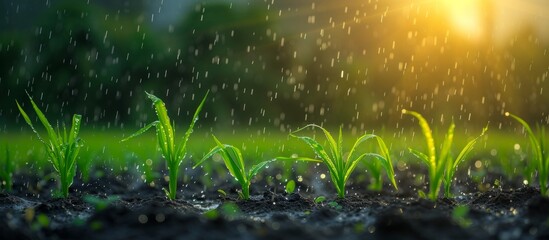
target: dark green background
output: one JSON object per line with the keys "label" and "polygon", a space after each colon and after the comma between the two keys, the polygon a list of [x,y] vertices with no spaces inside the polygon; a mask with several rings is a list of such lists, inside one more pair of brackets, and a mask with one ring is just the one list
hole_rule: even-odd
{"label": "dark green background", "polygon": [[[161,20],[169,5],[157,7],[154,1],[4,1],[1,8],[0,57],[0,127],[6,132],[15,125],[25,127],[15,105],[16,99],[28,106],[25,90],[33,96],[53,119],[69,118],[72,113],[84,114],[85,126],[99,129],[122,128],[136,128],[153,119],[155,115],[143,91],[151,92],[164,99],[171,114],[178,124],[187,123],[199,100],[208,89],[211,93],[200,124],[222,129],[235,128],[274,128],[284,131],[310,123],[325,124],[333,126],[344,124],[347,129],[362,130],[385,127],[398,129],[414,122],[401,120],[400,109],[407,108],[421,112],[434,122],[445,123],[450,119],[477,127],[484,126],[489,121],[497,127],[514,124],[501,116],[507,110],[533,122],[548,123],[548,101],[549,42],[540,37],[533,27],[526,25],[498,44],[488,37],[481,42],[472,42],[441,26],[446,20],[445,13],[430,9],[404,14],[398,8],[408,1],[398,0],[372,4],[365,1],[242,1],[213,1],[186,3],[178,7],[173,21]],[[484,9],[490,17],[491,6],[487,0]]]}

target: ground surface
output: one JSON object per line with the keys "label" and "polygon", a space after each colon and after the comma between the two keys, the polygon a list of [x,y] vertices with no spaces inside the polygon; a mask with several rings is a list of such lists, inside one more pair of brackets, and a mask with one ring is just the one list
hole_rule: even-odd
{"label": "ground surface", "polygon": [[[229,191],[227,196],[221,197],[214,191],[187,190],[174,201],[167,200],[160,188],[153,188],[124,176],[95,179],[85,184],[75,182],[69,199],[52,198],[46,193],[56,186],[51,182],[43,182],[21,175],[18,182],[30,182],[24,185],[16,185],[13,193],[0,193],[0,239],[227,239],[438,239],[549,239],[549,199],[540,197],[538,189],[528,187],[519,187],[512,190],[499,189],[462,195],[452,199],[442,198],[435,202],[419,199],[415,193],[371,192],[354,193],[344,199],[335,199],[335,193],[321,203],[315,203],[313,197],[305,194],[288,194],[252,188],[252,199],[248,201],[237,200],[234,191]],[[468,213],[463,217],[456,215],[454,209],[458,206],[467,206]],[[105,196],[117,197],[108,201]]]}

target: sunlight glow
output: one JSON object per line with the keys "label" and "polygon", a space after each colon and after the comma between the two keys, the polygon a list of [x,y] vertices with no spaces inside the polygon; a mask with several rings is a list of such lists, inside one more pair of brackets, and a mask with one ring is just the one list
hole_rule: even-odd
{"label": "sunlight glow", "polygon": [[478,40],[482,38],[485,30],[483,20],[485,16],[483,16],[481,1],[477,0],[443,0],[443,5],[448,14],[449,19],[453,25],[453,26],[459,33],[464,35],[472,40]]}

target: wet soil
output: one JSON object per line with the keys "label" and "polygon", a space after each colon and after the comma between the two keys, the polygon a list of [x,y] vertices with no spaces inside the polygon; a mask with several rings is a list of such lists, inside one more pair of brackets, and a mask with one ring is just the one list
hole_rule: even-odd
{"label": "wet soil", "polygon": [[[271,188],[268,192],[258,187],[252,188],[252,198],[248,201],[238,200],[234,185],[226,184],[234,189],[223,196],[212,190],[203,191],[199,188],[186,187],[175,201],[167,200],[161,188],[140,183],[130,176],[120,176],[113,177],[103,177],[84,184],[76,182],[71,189],[71,195],[68,199],[55,198],[47,193],[56,187],[53,181],[44,182],[24,176],[19,179],[30,183],[15,186],[12,193],[0,193],[0,239],[224,239],[442,239],[549,239],[549,199],[541,197],[538,189],[524,186],[512,189],[491,189],[483,192],[475,191],[451,199],[441,198],[435,202],[418,198],[416,193],[403,191],[395,192],[387,189],[382,192],[354,192],[342,200],[326,194],[326,201],[316,202],[310,192],[286,194]],[[465,210],[461,215],[456,209]]]}

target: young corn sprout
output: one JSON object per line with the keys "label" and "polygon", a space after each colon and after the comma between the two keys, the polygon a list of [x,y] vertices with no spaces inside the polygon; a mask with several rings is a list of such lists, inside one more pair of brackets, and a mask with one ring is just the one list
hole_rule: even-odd
{"label": "young corn sprout", "polygon": [[[538,127],[538,136],[535,135],[528,123],[521,118],[506,111],[505,116],[512,117],[517,121],[523,126],[527,133],[529,138],[532,151],[531,166],[535,169],[537,169],[539,180],[539,184],[541,195],[549,197],[548,187],[549,169],[549,157],[547,153],[545,141],[545,126]],[[526,173],[532,175],[534,173]],[[531,178],[531,175],[526,177]]]}
{"label": "young corn sprout", "polygon": [[[452,180],[459,165],[473,148],[474,144],[484,135],[488,128],[487,127],[483,128],[481,135],[470,141],[466,145],[461,151],[455,159],[450,154],[452,146],[455,126],[456,125],[452,122],[441,146],[438,157],[436,154],[435,142],[432,133],[431,129],[423,116],[416,112],[403,109],[401,113],[411,115],[418,119],[421,128],[427,144],[427,154],[421,152],[410,148],[409,151],[427,165],[430,184],[427,197],[432,200],[436,200],[439,194],[441,185],[444,184],[444,193],[445,197],[451,197],[451,186]],[[425,195],[421,191],[419,195]]]}
{"label": "young corn sprout", "polygon": [[[321,162],[325,164],[329,171],[331,179],[337,191],[339,198],[345,198],[345,185],[351,174],[361,160],[364,160],[368,157],[376,159],[383,167],[388,177],[395,189],[398,189],[396,183],[394,176],[394,172],[389,151],[383,140],[379,136],[372,134],[365,134],[358,138],[348,153],[343,151],[343,144],[342,129],[340,126],[338,140],[336,141],[330,132],[322,127],[314,124],[310,124],[289,134],[293,137],[300,139],[308,145],[314,152],[319,159],[302,157],[294,158],[279,158],[279,159],[317,162]],[[328,147],[324,146],[314,139],[306,136],[297,136],[295,134],[309,127],[321,129],[323,132],[328,142]],[[367,153],[357,154],[356,152],[360,144],[371,139],[376,139],[381,154],[373,153]]]}
{"label": "young corn sprout", "polygon": [[46,130],[49,140],[46,142],[34,127],[29,117],[16,100],[16,103],[20,112],[26,122],[37,136],[39,140],[43,143],[46,148],[49,159],[55,170],[59,175],[60,187],[61,193],[64,198],[68,197],[69,188],[72,184],[76,173],[76,161],[79,151],[82,146],[82,141],[78,137],[81,121],[81,115],[74,114],[72,120],[72,126],[68,133],[64,124],[62,133],[59,128],[55,131],[45,116],[27,92],[31,103],[40,121]]}
{"label": "young corn sprout", "polygon": [[383,168],[382,164],[378,161],[365,161],[365,165],[367,170],[370,174],[370,183],[367,188],[373,191],[380,191],[382,190],[383,182],[383,177],[382,172],[383,174]]}
{"label": "young corn sprout", "polygon": [[163,156],[166,160],[169,174],[169,185],[168,190],[164,189],[169,199],[173,201],[176,197],[177,187],[177,183],[179,167],[186,155],[186,148],[187,142],[193,130],[194,126],[198,119],[198,116],[207,98],[209,91],[208,91],[195,111],[192,120],[179,145],[176,145],[175,140],[175,129],[173,128],[164,103],[161,99],[152,94],[146,93],[148,97],[153,103],[158,119],[158,120],[147,125],[130,136],[122,140],[123,142],[142,134],[152,127],[156,128],[157,141]]}
{"label": "young corn sprout", "polygon": [[217,146],[211,149],[198,163],[193,166],[193,169],[202,164],[206,160],[214,155],[214,154],[219,153],[224,161],[225,165],[229,172],[238,182],[241,186],[241,193],[239,193],[240,197],[244,200],[250,200],[250,193],[249,191],[251,180],[254,176],[258,174],[261,169],[265,167],[270,163],[279,159],[274,159],[261,162],[253,166],[247,172],[246,170],[243,157],[241,151],[237,148],[231,145],[223,144],[214,136],[212,135],[215,142]]}

